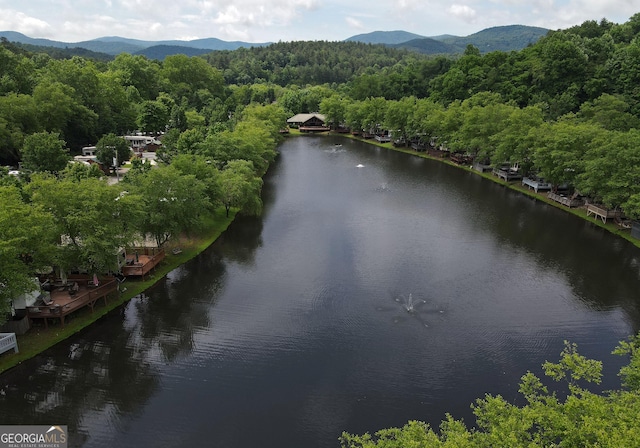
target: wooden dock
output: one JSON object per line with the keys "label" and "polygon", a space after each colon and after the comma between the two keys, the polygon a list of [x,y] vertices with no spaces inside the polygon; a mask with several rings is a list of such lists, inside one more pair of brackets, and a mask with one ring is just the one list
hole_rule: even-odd
{"label": "wooden dock", "polygon": [[165,257],[165,252],[163,248],[151,247],[142,247],[136,248],[127,249],[126,261],[124,266],[121,267],[122,274],[126,277],[133,277],[131,276],[143,277],[156,267]]}
{"label": "wooden dock", "polygon": [[89,277],[76,279],[68,279],[67,284],[63,285],[54,283],[50,292],[50,300],[44,301],[32,306],[26,308],[27,316],[30,320],[43,319],[46,327],[48,327],[48,319],[59,319],[62,326],[64,326],[64,321],[66,316],[86,306],[90,308],[92,313],[96,303],[99,299],[103,299],[106,306],[107,302],[107,296],[112,293],[117,291],[118,287],[118,280],[114,277],[106,277],[100,278],[97,286],[95,286]]}

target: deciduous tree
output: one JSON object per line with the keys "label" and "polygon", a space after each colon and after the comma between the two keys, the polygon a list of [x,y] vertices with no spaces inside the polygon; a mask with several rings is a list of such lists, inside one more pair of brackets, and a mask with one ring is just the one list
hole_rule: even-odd
{"label": "deciduous tree", "polygon": [[56,173],[64,169],[70,160],[69,150],[65,148],[65,142],[59,138],[59,133],[40,132],[26,136],[24,142],[22,150],[22,160],[24,168],[35,172],[45,172]]}

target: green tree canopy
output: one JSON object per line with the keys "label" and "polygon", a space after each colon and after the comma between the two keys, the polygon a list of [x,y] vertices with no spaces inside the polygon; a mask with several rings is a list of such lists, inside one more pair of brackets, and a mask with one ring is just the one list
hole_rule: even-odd
{"label": "green tree canopy", "polygon": [[152,236],[159,247],[173,236],[179,235],[183,232],[193,231],[199,226],[201,216],[212,206],[207,194],[207,186],[193,174],[184,174],[176,167],[170,165],[143,172],[140,172],[133,176],[126,176],[126,189],[139,197],[144,211],[142,218],[137,227],[142,234]]}
{"label": "green tree canopy", "polygon": [[41,132],[26,136],[24,142],[22,150],[22,159],[24,168],[35,172],[45,172],[56,173],[64,169],[67,165],[70,159],[69,152],[65,147],[65,142],[59,138],[59,133]]}
{"label": "green tree canopy", "polygon": [[96,144],[96,156],[99,162],[106,166],[114,166],[114,160],[116,160],[119,167],[131,158],[132,152],[126,140],[112,133],[110,133],[102,137]]}
{"label": "green tree canopy", "polygon": [[33,289],[33,280],[36,270],[44,268],[50,260],[54,246],[53,217],[38,204],[25,202],[19,188],[12,186],[0,186],[0,322],[4,321],[10,300]]}
{"label": "green tree canopy", "polygon": [[126,193],[117,186],[109,186],[104,180],[91,177],[78,179],[69,178],[59,179],[45,175],[35,175],[28,187],[33,203],[44,209],[52,215],[55,223],[55,233],[58,237],[58,252],[54,263],[65,270],[80,268],[99,273],[117,270],[117,253],[119,249],[128,245],[133,239],[136,228],[135,224],[139,219],[139,199],[129,193]]}
{"label": "green tree canopy", "polygon": [[262,187],[262,179],[256,176],[251,162],[244,160],[233,160],[228,162],[224,169],[221,171],[218,177],[220,197],[218,198],[226,210],[226,215],[228,216],[231,208],[235,207],[245,214],[256,215],[260,213],[262,209],[261,191]]}

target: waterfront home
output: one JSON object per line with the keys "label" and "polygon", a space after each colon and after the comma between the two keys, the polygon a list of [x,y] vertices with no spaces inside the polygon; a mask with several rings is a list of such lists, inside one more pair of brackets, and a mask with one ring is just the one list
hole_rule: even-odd
{"label": "waterfront home", "polygon": [[302,132],[319,132],[328,131],[329,127],[326,124],[326,119],[325,115],[317,113],[311,113],[307,114],[298,114],[288,119],[287,124],[291,127],[298,128]]}

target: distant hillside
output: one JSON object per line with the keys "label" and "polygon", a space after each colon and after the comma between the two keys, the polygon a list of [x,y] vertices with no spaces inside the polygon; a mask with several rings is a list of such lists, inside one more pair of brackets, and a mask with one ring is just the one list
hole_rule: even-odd
{"label": "distant hillside", "polygon": [[137,55],[142,55],[150,59],[164,60],[168,56],[179,54],[183,54],[190,57],[193,56],[197,56],[211,52],[213,50],[198,48],[192,48],[183,46],[171,45],[157,45],[146,48],[135,53]]}
{"label": "distant hillside", "polygon": [[92,51],[81,47],[63,48],[17,43],[16,43],[15,45],[31,53],[46,53],[54,59],[69,59],[75,56],[78,56],[83,58],[106,62],[113,60],[114,56],[109,54]]}
{"label": "distant hillside", "polygon": [[396,45],[412,40],[426,38],[423,36],[404,31],[376,31],[371,33],[361,34],[345,39],[345,41],[351,41],[374,44]]}
{"label": "distant hillside", "polygon": [[[114,36],[104,37],[92,40],[74,43],[60,42],[47,39],[39,39],[31,38],[20,33],[11,31],[1,31],[0,37],[4,37],[11,42],[57,48],[66,48],[77,47],[100,53],[105,53],[114,56],[121,53],[140,54],[146,49],[157,46],[174,47],[169,54],[190,54],[194,52],[186,49],[193,49],[206,50],[196,54],[219,50],[234,50],[243,47],[252,47],[269,45],[269,43],[250,43],[238,41],[229,42],[214,38],[199,39],[188,41],[173,40],[163,41],[145,41]],[[180,51],[181,47],[186,50]]]}
{"label": "distant hillside", "polygon": [[529,45],[535,43],[550,31],[544,28],[519,25],[512,25],[510,26],[502,26],[489,28],[465,37],[452,37],[442,39],[442,42],[464,50],[468,44],[474,45],[483,53],[494,51],[510,51],[523,49]]}
{"label": "distant hillside", "polygon": [[[431,37],[426,37],[400,31],[386,32],[375,32],[351,37],[346,41],[355,41],[380,44],[411,50],[424,54],[453,54],[462,53],[469,44],[474,45],[483,53],[494,51],[509,51],[520,50],[535,42],[548,33],[549,29],[519,25],[513,25],[489,28],[465,37],[446,35]],[[406,40],[401,40],[404,36],[413,36]]]}
{"label": "distant hillside", "polygon": [[[463,52],[468,44],[474,45],[484,53],[497,50],[504,51],[519,50],[535,42],[550,30],[542,28],[517,25],[487,28],[486,29],[466,37],[445,35],[433,37],[427,37],[404,31],[380,31],[352,36],[344,41],[349,42],[359,42],[369,44],[380,44],[418,52],[424,54],[457,54]],[[0,32],[0,37],[5,37],[9,42],[62,49],[80,48],[113,56],[123,53],[141,54],[151,58],[161,60],[172,54],[198,55],[213,51],[232,51],[240,48],[263,47],[272,43],[250,43],[238,41],[230,42],[214,38],[199,39],[188,41],[173,40],[163,41],[146,41],[113,36],[75,43],[60,42],[47,39],[31,38],[20,33],[11,31]]]}
{"label": "distant hillside", "polygon": [[419,39],[414,39],[400,44],[390,45],[395,48],[404,49],[418,52],[424,54],[434,55],[439,54],[453,54],[461,52],[459,47],[431,38],[423,38]]}
{"label": "distant hillside", "polygon": [[8,41],[13,42],[24,44],[34,45],[39,46],[59,48],[65,48],[73,45],[73,44],[55,41],[47,39],[35,38],[31,38],[20,33],[12,31],[4,31],[0,33],[0,37],[5,37]]}
{"label": "distant hillside", "polygon": [[72,45],[87,49],[91,51],[104,53],[115,56],[121,53],[128,53],[133,54],[146,48],[144,45],[139,45],[125,41],[112,41],[93,40],[89,41],[85,41],[72,44]]}

